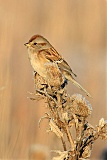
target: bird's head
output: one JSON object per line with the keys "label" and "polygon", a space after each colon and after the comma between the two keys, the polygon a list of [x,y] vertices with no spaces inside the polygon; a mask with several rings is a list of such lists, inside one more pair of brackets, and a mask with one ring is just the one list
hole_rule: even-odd
{"label": "bird's head", "polygon": [[52,47],[52,46],[43,36],[39,35],[35,35],[33,36],[32,36],[28,42],[28,43],[23,44],[26,46],[27,46],[28,49],[38,51],[45,49],[48,49]]}

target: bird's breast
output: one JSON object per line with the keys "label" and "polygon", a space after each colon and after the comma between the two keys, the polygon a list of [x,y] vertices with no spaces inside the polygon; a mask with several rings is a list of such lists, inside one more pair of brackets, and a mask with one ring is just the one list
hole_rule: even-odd
{"label": "bird's breast", "polygon": [[39,60],[36,54],[29,54],[29,58],[31,63],[31,65],[36,72],[41,76],[45,78],[46,78],[46,70],[43,62]]}

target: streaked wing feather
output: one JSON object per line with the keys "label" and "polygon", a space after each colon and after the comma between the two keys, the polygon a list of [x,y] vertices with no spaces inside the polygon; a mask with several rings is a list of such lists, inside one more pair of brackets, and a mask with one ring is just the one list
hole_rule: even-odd
{"label": "streaked wing feather", "polygon": [[45,58],[51,61],[51,62],[60,61],[62,58],[54,48],[49,48],[51,49],[46,50],[48,49],[43,50],[43,53],[41,50],[42,54],[44,54]]}
{"label": "streaked wing feather", "polygon": [[73,72],[68,64],[64,59],[61,63],[58,63],[58,65],[62,70],[66,71],[70,74],[73,74],[76,78],[77,75],[74,73]]}
{"label": "streaked wing feather", "polygon": [[45,58],[52,62],[58,61],[57,62],[58,66],[60,69],[65,71],[69,73],[69,74],[73,74],[76,78],[77,75],[74,73],[73,72],[67,62],[63,59],[61,55],[59,55],[57,51],[53,48],[49,48],[51,49],[45,50],[42,51],[41,49],[41,53],[44,54]]}

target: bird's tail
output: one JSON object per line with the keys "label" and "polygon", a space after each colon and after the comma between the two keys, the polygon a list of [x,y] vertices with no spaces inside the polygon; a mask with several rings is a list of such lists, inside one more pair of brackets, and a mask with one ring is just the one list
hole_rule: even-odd
{"label": "bird's tail", "polygon": [[81,88],[79,89],[86,93],[86,95],[92,98],[92,97],[81,85],[77,82],[75,82],[77,81],[73,78],[68,77],[71,79],[69,79],[73,84],[79,88]]}

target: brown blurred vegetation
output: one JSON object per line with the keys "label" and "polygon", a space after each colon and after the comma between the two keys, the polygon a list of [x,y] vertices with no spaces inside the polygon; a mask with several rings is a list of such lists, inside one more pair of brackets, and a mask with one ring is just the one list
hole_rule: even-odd
{"label": "brown blurred vegetation", "polygon": [[[103,117],[107,120],[106,95],[106,0],[53,0],[55,1],[47,0],[17,0],[0,0],[0,158],[3,159],[27,159],[30,146],[37,143],[47,145],[51,149],[58,149],[59,143],[52,135],[45,132],[47,127],[46,125],[46,121],[42,122],[40,130],[38,127],[38,121],[41,116],[43,116],[46,111],[44,101],[37,102],[26,99],[29,95],[26,91],[34,91],[32,68],[31,67],[28,58],[27,51],[23,44],[28,41],[31,36],[35,34],[40,34],[47,38],[58,51],[63,55],[70,65],[74,72],[78,75],[77,80],[90,92],[94,99],[87,98],[93,106],[93,113],[89,120],[93,125],[97,124],[99,119]],[[98,159],[100,153],[107,143],[99,141],[95,143],[92,155],[92,159]],[[71,84],[69,84],[69,94],[78,93],[84,94]]]}

